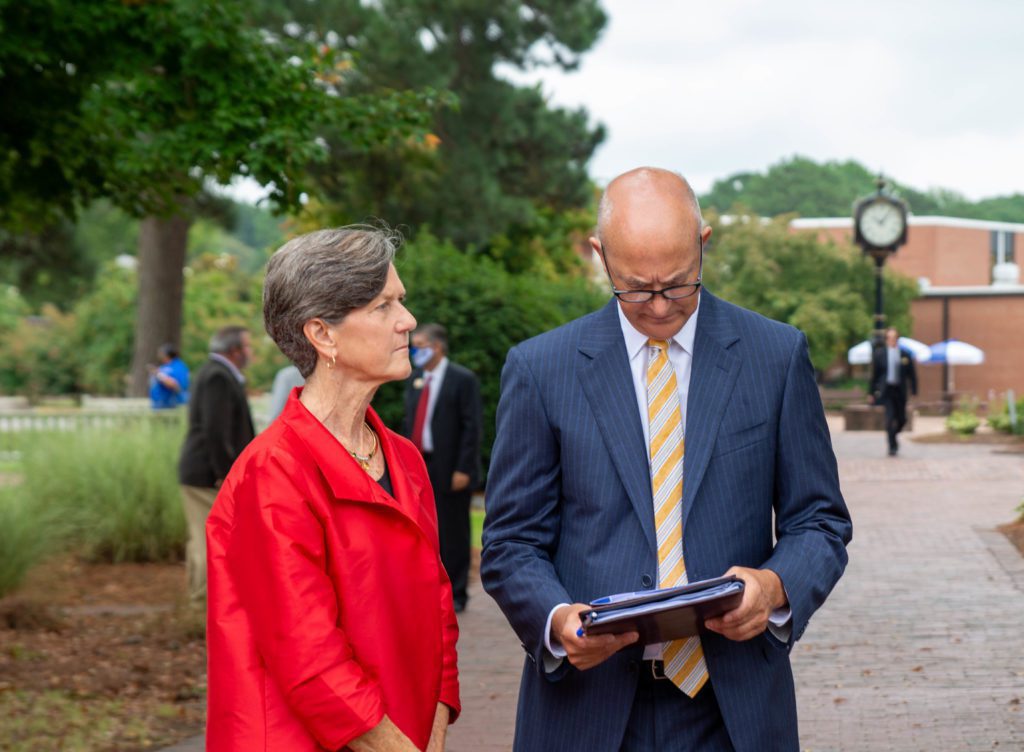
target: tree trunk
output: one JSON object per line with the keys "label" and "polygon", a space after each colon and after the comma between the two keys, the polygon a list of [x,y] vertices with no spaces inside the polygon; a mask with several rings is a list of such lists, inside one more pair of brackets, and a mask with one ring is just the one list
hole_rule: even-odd
{"label": "tree trunk", "polygon": [[183,272],[185,262],[188,233],[191,222],[190,217],[180,214],[169,218],[147,217],[141,222],[138,249],[138,300],[135,326],[134,351],[130,375],[129,396],[142,397],[148,394],[148,365],[156,362],[158,346],[165,343],[180,344],[182,317],[184,279]]}

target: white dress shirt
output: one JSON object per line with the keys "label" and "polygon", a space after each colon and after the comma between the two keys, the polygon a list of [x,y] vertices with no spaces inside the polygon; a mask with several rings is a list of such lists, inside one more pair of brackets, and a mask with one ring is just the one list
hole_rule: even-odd
{"label": "white dress shirt", "polygon": [[900,350],[898,346],[893,348],[887,348],[887,383],[890,385],[897,385],[899,381],[898,371],[900,358]]}
{"label": "white dress shirt", "polygon": [[428,401],[422,433],[422,452],[427,453],[432,452],[434,448],[431,427],[431,422],[449,362],[448,358],[444,356],[432,371],[425,371],[423,377],[425,382],[425,386],[429,385]]}

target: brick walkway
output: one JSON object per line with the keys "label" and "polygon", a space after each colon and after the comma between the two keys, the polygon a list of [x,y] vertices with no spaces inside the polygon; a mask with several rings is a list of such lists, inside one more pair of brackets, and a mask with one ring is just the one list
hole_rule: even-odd
{"label": "brick walkway", "polygon": [[794,650],[803,749],[810,750],[1023,750],[1024,741],[1024,561],[994,526],[1010,520],[1024,490],[1024,455],[993,453],[993,447],[903,443],[899,458],[883,457],[884,437],[879,433],[836,433],[835,439],[844,493],[855,521],[848,571]]}
{"label": "brick walkway", "polygon": [[[1024,454],[1000,454],[991,447],[903,443],[899,458],[884,457],[884,434],[834,432],[845,496],[855,520],[848,572],[794,650],[802,746],[808,752],[1024,750],[1024,560],[993,527],[1009,520],[1024,491]],[[470,605],[461,620],[460,663],[464,712],[449,734],[448,752],[497,752],[510,749],[522,651],[494,603],[473,582]],[[197,752],[203,748],[197,738],[173,748],[173,752]],[[942,430],[928,421],[918,421],[918,432]]]}

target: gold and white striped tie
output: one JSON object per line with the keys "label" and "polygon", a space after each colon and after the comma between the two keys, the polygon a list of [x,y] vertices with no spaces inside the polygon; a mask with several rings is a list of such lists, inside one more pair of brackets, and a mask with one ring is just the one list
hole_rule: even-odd
{"label": "gold and white striped tie", "polygon": [[[650,445],[650,460],[659,566],[659,587],[666,588],[687,583],[682,541],[682,506],[684,451],[684,439],[677,381],[674,368],[668,358],[668,341],[650,339],[647,344],[652,348],[647,373],[647,393]],[[691,637],[664,643],[663,655],[665,676],[690,697],[695,697],[709,677],[699,637]]]}

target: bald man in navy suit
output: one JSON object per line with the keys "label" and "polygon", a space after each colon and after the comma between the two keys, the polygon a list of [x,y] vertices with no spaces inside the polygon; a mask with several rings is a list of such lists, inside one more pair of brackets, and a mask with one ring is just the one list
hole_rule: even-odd
{"label": "bald man in navy suit", "polygon": [[[803,333],[728,303],[701,289],[703,250],[711,236],[690,186],[678,174],[644,167],[614,179],[602,198],[594,251],[603,261],[615,295],[603,309],[512,348],[505,364],[487,492],[481,573],[484,586],[499,604],[526,650],[517,714],[515,751],[534,752],[579,749],[589,752],[724,750],[799,750],[794,683],[788,654],[845,569],[851,525]],[[636,633],[594,636],[579,635],[584,604],[603,595],[658,587],[666,564],[661,536],[673,533],[690,581],[732,573],[746,582],[742,601],[734,610],[705,622],[693,650],[692,678],[678,685],[669,644],[640,645]],[[652,360],[665,356],[673,371],[671,420],[682,427],[681,483],[666,497],[652,469],[660,455],[648,446],[651,414],[647,377]],[[654,485],[675,516],[655,527]]]}

